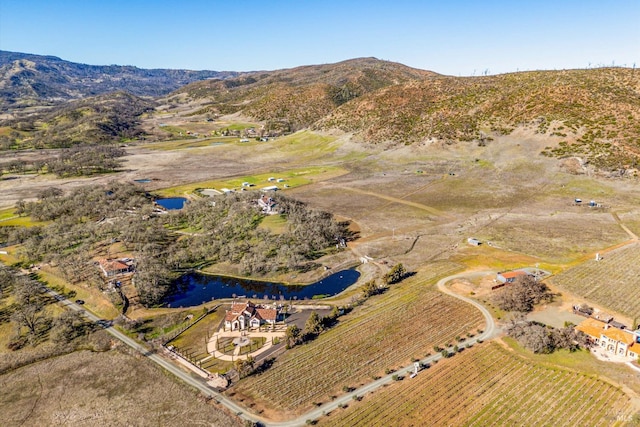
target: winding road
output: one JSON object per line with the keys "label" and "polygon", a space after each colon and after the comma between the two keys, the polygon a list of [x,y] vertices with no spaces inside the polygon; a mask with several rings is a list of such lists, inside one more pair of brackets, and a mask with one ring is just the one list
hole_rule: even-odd
{"label": "winding road", "polygon": [[[88,319],[102,326],[111,335],[149,359],[187,384],[191,385],[206,396],[210,397],[243,419],[258,423],[267,427],[293,427],[304,426],[308,420],[315,420],[345,404],[351,403],[355,396],[362,396],[394,381],[394,375],[407,376],[413,372],[413,365],[408,366],[343,395],[308,412],[294,419],[278,422],[266,420],[247,411],[247,409],[208,386],[201,378],[193,376],[162,356],[150,350],[111,326],[111,322],[100,318],[92,313],[82,306],[71,301],[61,294],[45,287],[47,293],[71,310],[83,313]],[[477,336],[467,340],[467,344],[474,344],[481,340],[487,340],[498,334],[498,330],[491,314],[484,306],[472,299],[456,294],[445,286],[452,280],[463,278],[476,278],[496,272],[493,271],[471,271],[456,274],[439,280],[437,284],[439,291],[470,304],[480,310],[484,317],[486,325],[482,333]],[[420,360],[421,364],[428,365],[444,357],[439,353]]]}

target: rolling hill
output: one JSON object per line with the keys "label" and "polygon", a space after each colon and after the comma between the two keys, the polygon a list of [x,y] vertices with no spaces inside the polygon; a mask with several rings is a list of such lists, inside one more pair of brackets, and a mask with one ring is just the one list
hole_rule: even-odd
{"label": "rolling hill", "polygon": [[508,134],[518,127],[549,138],[549,146],[541,154],[559,157],[577,156],[599,168],[612,170],[637,167],[640,154],[640,74],[633,69],[609,68],[522,72],[480,77],[455,77],[442,75],[372,58],[361,58],[338,63],[251,74],[222,81],[206,81],[190,84],[171,94],[168,98],[200,103],[203,107],[194,114],[212,113],[224,114],[239,112],[269,126],[279,124],[292,131],[308,127],[325,131],[334,129],[353,134],[355,139],[365,143],[409,144],[438,142],[448,144],[463,141],[474,141],[481,145],[487,144],[496,136]]}
{"label": "rolling hill", "polygon": [[239,111],[260,121],[276,123],[283,122],[293,131],[309,126],[326,116],[338,107],[352,100],[390,86],[422,80],[436,74],[432,72],[415,69],[401,64],[370,58],[358,58],[337,63],[311,66],[305,66],[289,69],[265,72],[255,72],[222,81],[201,81],[186,86],[171,94],[168,98],[181,98],[205,104],[200,112],[212,112],[225,114]]}
{"label": "rolling hill", "polygon": [[19,142],[15,143],[14,147],[29,148],[56,148],[67,147],[81,143],[103,143],[124,141],[142,136],[144,133],[139,127],[142,113],[153,112],[155,104],[152,100],[144,99],[126,92],[120,91],[72,101],[21,117],[4,123],[13,129],[17,130]]}
{"label": "rolling hill", "polygon": [[527,127],[536,133],[549,136],[550,146],[543,154],[554,156],[583,156],[600,168],[635,167],[640,151],[640,74],[631,69],[617,68],[524,72],[484,77],[462,77],[433,76],[418,82],[392,86],[354,100],[338,108],[313,126],[319,129],[338,129],[355,134],[361,141],[404,143],[474,141],[485,144],[492,135],[507,134],[519,127]]}

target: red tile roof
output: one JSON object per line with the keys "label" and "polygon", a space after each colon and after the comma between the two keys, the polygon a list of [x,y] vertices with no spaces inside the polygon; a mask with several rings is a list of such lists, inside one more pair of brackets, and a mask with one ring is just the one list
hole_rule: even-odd
{"label": "red tile roof", "polygon": [[517,271],[512,271],[501,273],[500,273],[505,279],[514,278],[528,274],[524,271],[520,270],[515,270]]}

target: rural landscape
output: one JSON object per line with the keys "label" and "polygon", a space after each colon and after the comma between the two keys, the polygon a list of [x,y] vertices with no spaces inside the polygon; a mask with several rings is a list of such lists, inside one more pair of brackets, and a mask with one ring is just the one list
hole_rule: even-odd
{"label": "rural landscape", "polygon": [[640,425],[640,75],[634,67],[600,67],[456,77],[373,58],[258,72],[162,70],[78,64],[55,57],[0,51],[0,382],[3,425],[163,425],[272,426],[559,425],[617,426]]}

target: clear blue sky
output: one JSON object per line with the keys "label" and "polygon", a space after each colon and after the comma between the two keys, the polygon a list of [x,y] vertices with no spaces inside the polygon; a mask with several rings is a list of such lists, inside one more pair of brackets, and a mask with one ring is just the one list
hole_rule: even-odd
{"label": "clear blue sky", "polygon": [[173,0],[0,0],[0,50],[52,55],[71,61],[99,65],[112,64],[137,66],[143,68],[176,68],[243,71],[288,68],[300,65],[329,63],[357,57],[371,56],[449,75],[493,74],[521,70],[577,68],[614,64],[640,67],[640,0],[587,0],[431,1],[395,0],[391,1],[329,0]]}

